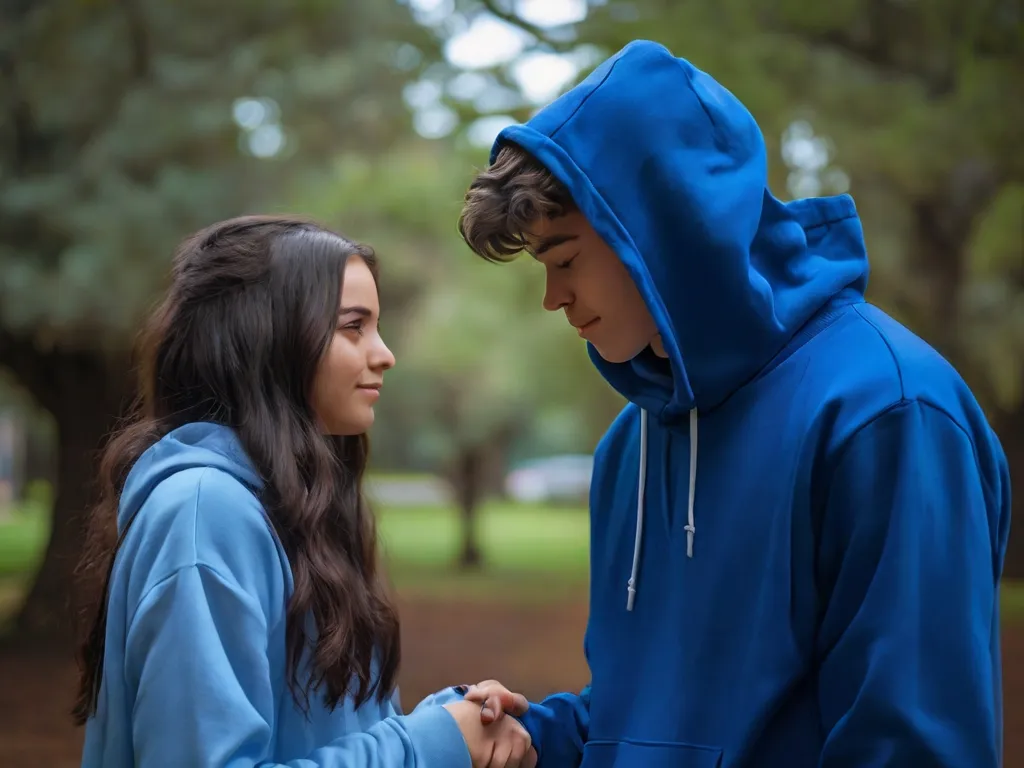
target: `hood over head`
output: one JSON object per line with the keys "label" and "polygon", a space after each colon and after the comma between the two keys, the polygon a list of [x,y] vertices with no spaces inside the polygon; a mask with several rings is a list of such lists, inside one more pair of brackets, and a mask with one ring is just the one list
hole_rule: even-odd
{"label": "hood over head", "polygon": [[516,144],[534,156],[568,188],[581,212],[623,261],[654,318],[671,364],[672,377],[659,373],[646,353],[626,363],[608,363],[590,346],[591,358],[606,380],[626,398],[668,423],[684,420],[689,410],[710,411],[758,374],[825,303],[844,291],[859,299],[867,286],[868,268],[862,230],[852,198],[846,195],[782,203],[769,192],[765,140],[752,115],[733,95],[706,74],[654,42],[635,40],[602,64],[580,84],[542,110],[526,124],[507,127],[494,142],[492,160],[504,144]]}

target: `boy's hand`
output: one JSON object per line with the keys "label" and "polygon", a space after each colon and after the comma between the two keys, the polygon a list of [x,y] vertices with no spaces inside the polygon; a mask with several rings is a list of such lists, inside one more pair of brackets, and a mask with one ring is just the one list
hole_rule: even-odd
{"label": "boy's hand", "polygon": [[505,712],[509,712],[515,716],[523,716],[530,705],[524,695],[513,693],[496,680],[487,680],[470,687],[464,699],[481,705],[480,715],[482,724],[488,724],[498,721],[504,716]]}
{"label": "boy's hand", "polygon": [[462,700],[444,705],[458,725],[470,753],[472,768],[535,768],[538,757],[528,733],[517,721],[510,719],[503,722],[484,725],[481,721],[479,705],[474,702]]}

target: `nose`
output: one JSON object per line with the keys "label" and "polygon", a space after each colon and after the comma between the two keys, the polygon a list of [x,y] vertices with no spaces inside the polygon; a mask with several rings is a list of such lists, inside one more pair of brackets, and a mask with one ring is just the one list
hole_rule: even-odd
{"label": "nose", "polygon": [[542,302],[542,306],[549,311],[557,311],[563,309],[572,303],[573,297],[571,292],[568,287],[556,276],[549,270],[546,277],[545,293]]}
{"label": "nose", "polygon": [[396,361],[394,355],[380,336],[377,336],[375,341],[369,353],[369,359],[368,363],[370,368],[375,371],[382,372],[394,367]]}

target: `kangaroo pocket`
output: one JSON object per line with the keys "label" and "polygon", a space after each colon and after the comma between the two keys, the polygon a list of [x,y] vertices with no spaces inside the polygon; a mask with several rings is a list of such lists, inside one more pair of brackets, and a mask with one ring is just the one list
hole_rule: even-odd
{"label": "kangaroo pocket", "polygon": [[580,768],[720,768],[723,751],[719,748],[679,743],[615,741],[590,741],[586,743]]}

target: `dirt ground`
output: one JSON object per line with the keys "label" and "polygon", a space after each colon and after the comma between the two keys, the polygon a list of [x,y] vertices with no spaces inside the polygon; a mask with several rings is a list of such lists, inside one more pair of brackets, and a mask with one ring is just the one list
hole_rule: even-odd
{"label": "dirt ground", "polygon": [[[427,693],[455,682],[472,682],[491,677],[506,680],[534,699],[552,691],[580,688],[587,676],[581,648],[586,612],[583,601],[537,607],[465,606],[420,601],[403,605],[404,630],[407,641],[401,683],[405,705],[410,707]],[[47,656],[24,652],[0,656],[0,764],[7,768],[69,768],[79,765],[81,734],[68,720],[69,693],[73,680],[73,666]],[[1004,632],[1005,768],[1024,768],[1024,626]]]}

